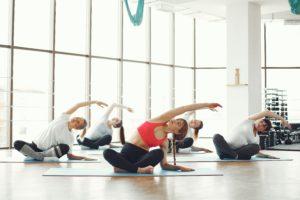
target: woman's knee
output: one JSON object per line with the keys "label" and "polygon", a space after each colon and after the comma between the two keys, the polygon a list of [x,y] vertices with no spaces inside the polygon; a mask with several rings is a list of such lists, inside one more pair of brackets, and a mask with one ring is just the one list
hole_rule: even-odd
{"label": "woman's knee", "polygon": [[106,135],[104,136],[106,141],[109,143],[112,141],[112,136],[110,135]]}
{"label": "woman's knee", "polygon": [[193,138],[185,138],[184,141],[185,144],[190,147],[191,146],[192,146],[194,141]]}
{"label": "woman's knee", "polygon": [[64,155],[68,153],[70,149],[70,147],[66,144],[59,144],[58,146],[60,150],[62,155]]}
{"label": "woman's knee", "polygon": [[260,149],[260,146],[258,144],[254,144],[252,148],[253,148],[253,150],[254,154],[255,154],[259,153]]}
{"label": "woman's knee", "polygon": [[105,160],[109,160],[118,152],[113,151],[115,150],[110,149],[106,149],[105,151],[104,149],[103,156],[105,159]]}
{"label": "woman's knee", "polygon": [[18,140],[14,142],[14,148],[19,151],[23,148],[22,147],[26,144],[24,141]]}
{"label": "woman's knee", "polygon": [[223,136],[219,134],[215,134],[213,137],[213,141],[214,143],[218,143],[222,140],[224,140]]}
{"label": "woman's knee", "polygon": [[154,156],[157,160],[162,160],[164,156],[164,152],[160,149],[156,149],[151,151]]}

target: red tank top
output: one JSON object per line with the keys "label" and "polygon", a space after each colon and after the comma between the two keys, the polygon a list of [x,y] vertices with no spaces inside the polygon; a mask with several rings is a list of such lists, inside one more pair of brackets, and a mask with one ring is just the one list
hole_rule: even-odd
{"label": "red tank top", "polygon": [[156,127],[165,125],[167,123],[154,123],[146,121],[142,125],[138,127],[138,131],[143,141],[147,146],[152,147],[158,146],[160,145],[166,140],[167,136],[166,136],[162,139],[158,139],[155,137],[154,130]]}

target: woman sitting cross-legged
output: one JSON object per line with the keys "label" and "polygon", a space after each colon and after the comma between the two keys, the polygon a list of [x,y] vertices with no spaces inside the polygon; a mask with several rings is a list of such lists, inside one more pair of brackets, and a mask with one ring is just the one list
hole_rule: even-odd
{"label": "woman sitting cross-legged", "polygon": [[111,144],[113,129],[111,128],[120,128],[120,140],[123,145],[125,143],[124,130],[122,123],[122,122],[123,121],[116,117],[109,120],[109,117],[113,110],[113,109],[118,107],[121,108],[126,109],[130,112],[134,111],[130,108],[119,104],[113,103],[112,105],[107,108],[107,110],[103,116],[98,119],[99,120],[86,131],[85,129],[81,134],[77,136],[77,141],[79,145],[93,149],[97,149],[101,146],[108,145],[110,145],[110,147],[114,147]]}
{"label": "woman sitting cross-legged", "polygon": [[251,159],[251,157],[255,155],[259,157],[267,158],[271,158],[275,159],[276,157],[261,153],[259,145],[259,134],[269,131],[272,126],[270,120],[264,117],[269,117],[277,119],[282,121],[282,126],[290,128],[290,126],[286,120],[280,116],[268,110],[261,112],[251,116],[247,119],[242,122],[234,128],[232,132],[229,136],[226,141],[222,135],[218,134],[214,135],[213,140],[218,156],[222,159],[228,158],[229,159],[236,159],[247,160]]}
{"label": "woman sitting cross-legged", "polygon": [[[154,166],[160,163],[163,170],[171,170],[192,171],[193,169],[187,167],[169,164],[167,161],[167,150],[168,146],[167,135],[169,133],[173,133],[176,139],[180,140],[184,138],[187,132],[188,126],[187,122],[183,119],[175,119],[173,118],[188,111],[203,109],[211,109],[222,106],[216,103],[197,103],[175,108],[155,118],[149,120],[140,125],[134,133],[132,137],[123,147],[120,153],[119,153],[112,149],[106,149],[103,154],[105,159],[113,166],[116,172],[148,173],[153,173]],[[161,148],[149,151],[150,147],[159,147]]]}
{"label": "woman sitting cross-legged", "polygon": [[[203,121],[198,119],[194,119],[190,120],[191,115],[195,113],[195,111],[189,111],[191,112],[186,112],[183,117],[183,119],[187,121],[188,125],[188,130],[186,136],[181,140],[176,140],[175,145],[176,143],[176,152],[179,152],[180,148],[182,150],[188,150],[197,152],[198,151],[203,151],[206,153],[211,153],[212,151],[206,148],[200,147],[195,146],[194,144],[198,139],[199,130],[203,128]],[[171,153],[172,151],[172,144],[171,140],[169,140],[168,153]],[[212,109],[212,111],[216,111],[214,110]]]}

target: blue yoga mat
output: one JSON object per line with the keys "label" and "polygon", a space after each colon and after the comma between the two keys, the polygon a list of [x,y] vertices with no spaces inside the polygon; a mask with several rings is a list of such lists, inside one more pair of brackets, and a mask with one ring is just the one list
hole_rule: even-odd
{"label": "blue yoga mat", "polygon": [[35,159],[27,157],[21,156],[14,156],[12,157],[0,158],[0,163],[100,163],[99,159],[94,161],[76,160],[70,160],[65,156],[59,159],[52,158],[48,158],[43,161],[33,160]]}
{"label": "blue yoga mat", "polygon": [[[192,155],[194,156],[177,156],[176,158],[176,162],[249,162],[268,161],[292,161],[293,159],[282,158],[278,159],[259,158],[254,156],[249,160],[245,160],[227,159],[222,160],[216,155],[208,155],[210,156],[202,155],[196,155],[198,156]],[[171,156],[168,160],[169,160],[170,163],[172,160]]]}
{"label": "blue yoga mat", "polygon": [[155,167],[154,173],[152,174],[148,174],[126,173],[115,173],[111,167],[108,168],[94,169],[72,168],[51,168],[42,175],[45,176],[82,176],[87,177],[85,176],[98,177],[160,177],[181,176],[222,176],[223,174],[217,171],[208,169],[197,169],[194,171],[189,172],[171,171],[162,170],[160,167]]}

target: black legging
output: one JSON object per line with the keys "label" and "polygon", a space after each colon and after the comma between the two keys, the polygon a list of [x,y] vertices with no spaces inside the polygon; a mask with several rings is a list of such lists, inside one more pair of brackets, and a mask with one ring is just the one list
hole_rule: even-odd
{"label": "black legging", "polygon": [[110,135],[106,135],[96,140],[92,140],[87,138],[84,138],[82,142],[78,137],[80,136],[77,136],[77,140],[78,144],[84,146],[88,147],[92,149],[98,149],[100,145],[101,146],[102,146],[110,144],[112,140],[112,136]]}
{"label": "black legging", "polygon": [[18,140],[14,142],[14,145],[15,149],[24,155],[39,160],[43,160],[45,156],[46,157],[55,157],[59,158],[68,153],[70,148],[69,147],[67,144],[60,144],[53,146],[50,148],[44,151],[38,148],[36,144],[34,142],[30,143],[20,140]]}
{"label": "black legging", "polygon": [[234,149],[230,148],[230,147],[222,135],[218,134],[217,134],[213,136],[213,142],[215,146],[216,150],[217,153],[221,160],[222,159],[227,158],[231,159],[250,160],[252,156],[258,153],[260,149],[258,144],[250,144],[240,147],[242,148]]}
{"label": "black legging", "polygon": [[106,149],[103,154],[104,158],[113,166],[133,173],[137,173],[138,168],[141,167],[145,167],[150,165],[154,167],[155,166],[163,159],[164,152],[160,149],[156,149],[149,152],[139,147],[129,143],[126,143],[123,147],[121,151],[121,153],[119,153],[111,149]]}
{"label": "black legging", "polygon": [[193,138],[189,138],[190,137],[186,138],[182,139],[184,140],[176,141],[176,146],[178,149],[182,149],[191,147],[192,146],[194,141]]}
{"label": "black legging", "polygon": [[26,141],[18,140],[14,142],[14,148],[18,151],[20,151],[24,145],[28,145],[33,150],[37,152],[42,152],[42,150],[38,148],[36,144],[34,142],[30,143],[24,142]]}

